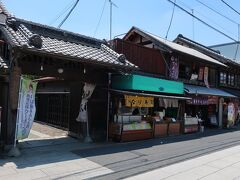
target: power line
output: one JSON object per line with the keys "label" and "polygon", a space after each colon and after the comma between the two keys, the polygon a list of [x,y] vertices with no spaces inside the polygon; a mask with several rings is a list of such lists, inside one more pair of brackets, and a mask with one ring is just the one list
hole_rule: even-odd
{"label": "power line", "polygon": [[196,16],[192,14],[177,4],[171,1],[172,0],[166,0],[173,4],[176,4],[174,5],[183,11],[196,19],[205,25],[221,34],[230,39],[234,41],[235,42],[237,42],[235,39],[223,32],[217,29],[204,21]]}
{"label": "power line", "polygon": [[70,15],[77,5],[79,1],[80,0],[76,0],[75,4],[73,6],[69,12],[63,20],[58,26],[59,29],[62,25],[63,25]]}
{"label": "power line", "polygon": [[[223,30],[234,36],[236,35],[222,26],[220,25],[212,19],[207,16],[206,16],[198,11],[196,10],[194,11],[203,17],[210,21],[217,26]],[[192,11],[193,9],[186,4],[179,0],[180,3],[184,6],[188,8],[191,12],[191,14],[193,14]],[[194,20],[194,17],[193,18]]]}
{"label": "power line", "polygon": [[[193,35],[193,41],[195,38],[195,30],[194,21],[194,17],[192,17],[192,29],[193,33],[192,31]],[[193,16],[194,14],[194,9],[191,9]]]}
{"label": "power line", "polygon": [[74,2],[72,0],[61,12],[57,15],[55,19],[54,19],[48,24],[52,25],[54,23],[64,14],[72,7]]}
{"label": "power line", "polygon": [[199,0],[194,0],[196,1],[209,9],[221,16],[233,23],[237,25],[239,24],[239,23],[224,15],[212,8],[206,4],[202,2]]}
{"label": "power line", "polygon": [[99,16],[99,20],[95,29],[94,34],[94,38],[95,36],[101,21],[103,13],[104,12],[107,0],[105,0],[104,3],[101,13],[100,18]]}
{"label": "power line", "polygon": [[221,0],[222,2],[235,12],[239,15],[240,15],[240,13],[226,2],[223,0]]}
{"label": "power line", "polygon": [[[173,5],[172,15],[171,16],[170,23],[167,30],[166,34],[165,39],[167,39],[168,35],[172,22],[175,10],[175,5]],[[176,1],[177,0],[174,0],[174,4]]]}

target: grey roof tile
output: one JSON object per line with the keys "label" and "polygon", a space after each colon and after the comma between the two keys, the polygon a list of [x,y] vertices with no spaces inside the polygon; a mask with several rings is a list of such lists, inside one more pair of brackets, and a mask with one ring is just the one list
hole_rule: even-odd
{"label": "grey roof tile", "polygon": [[1,56],[0,58],[0,69],[8,69],[8,65],[2,58]]}
{"label": "grey roof tile", "polygon": [[210,56],[211,56],[216,59],[224,63],[228,63],[227,62],[232,64],[240,66],[240,63],[236,61],[235,61],[232,59],[230,59],[221,54],[219,53],[221,52],[216,52],[216,50],[212,49],[209,47],[207,47],[199,43],[194,41],[187,38],[182,35],[178,35],[178,37],[174,40],[177,41],[183,41],[183,42],[188,44],[200,51],[204,51],[202,52],[205,53]]}
{"label": "grey roof tile", "polygon": [[[13,46],[17,47],[21,47],[26,50],[32,50],[37,51],[51,55],[56,55],[60,56],[73,58],[80,62],[89,63],[93,63],[97,65],[106,66],[114,68],[131,69],[133,70],[138,68],[138,67],[126,60],[122,63],[119,59],[120,54],[117,53],[111,49],[106,46],[104,41],[63,30],[48,26],[24,20],[16,18],[9,14],[6,10],[4,6],[0,3],[0,12],[7,14],[9,20],[6,27],[0,27],[0,29],[7,38],[7,39]],[[41,48],[37,47],[30,43],[30,38],[35,35],[38,36],[42,42],[41,43]]]}

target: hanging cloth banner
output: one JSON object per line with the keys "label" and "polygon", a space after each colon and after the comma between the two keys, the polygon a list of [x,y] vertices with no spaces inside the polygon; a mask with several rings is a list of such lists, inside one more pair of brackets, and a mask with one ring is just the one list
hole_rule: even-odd
{"label": "hanging cloth banner", "polygon": [[21,79],[19,93],[18,109],[17,114],[17,130],[16,139],[19,140],[27,138],[31,130],[35,115],[36,111],[35,100],[35,95],[37,86],[37,82],[33,82],[32,80],[25,78],[21,77]]}
{"label": "hanging cloth banner", "polygon": [[203,80],[204,72],[204,67],[200,67],[198,76],[198,80],[201,81]]}
{"label": "hanging cloth banner", "polygon": [[205,67],[204,70],[204,82],[207,88],[208,87],[209,89],[208,76],[208,67]]}
{"label": "hanging cloth banner", "polygon": [[172,56],[170,60],[169,69],[169,77],[174,80],[177,80],[178,79],[179,71],[179,63],[178,58],[177,58],[173,56]]}
{"label": "hanging cloth banner", "polygon": [[91,96],[94,90],[96,85],[87,83],[86,82],[83,88],[83,92],[82,99],[80,106],[80,109],[78,117],[77,116],[76,121],[81,122],[87,122],[88,118],[87,105],[88,100]]}
{"label": "hanging cloth banner", "polygon": [[228,105],[228,121],[234,122],[234,118],[235,120],[234,116],[235,112],[234,111],[234,105],[231,101]]}
{"label": "hanging cloth banner", "polygon": [[125,106],[130,107],[154,107],[154,98],[152,97],[146,97],[136,96],[124,95],[125,99]]}

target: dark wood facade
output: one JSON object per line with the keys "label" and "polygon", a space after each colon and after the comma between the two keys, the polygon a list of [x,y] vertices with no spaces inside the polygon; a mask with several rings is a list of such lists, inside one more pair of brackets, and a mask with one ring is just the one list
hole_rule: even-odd
{"label": "dark wood facade", "polygon": [[[5,97],[1,99],[1,104],[3,108],[2,125],[2,139],[4,140],[4,144],[12,144],[14,139],[16,119],[18,96],[18,89],[20,77],[22,75],[31,75],[35,77],[56,77],[57,79],[61,79],[61,86],[69,91],[68,98],[70,103],[63,106],[69,106],[69,116],[68,124],[63,125],[69,130],[70,135],[77,137],[85,137],[86,129],[85,123],[78,122],[76,121],[80,108],[80,104],[82,97],[84,82],[96,84],[96,88],[88,104],[88,109],[90,129],[90,134],[94,140],[105,140],[107,131],[107,98],[108,72],[112,72],[104,68],[93,66],[88,66],[81,63],[71,62],[61,59],[57,59],[49,56],[43,56],[25,53],[20,55],[18,59],[15,59],[16,63],[11,74],[10,88],[8,91],[8,83],[1,82],[1,95]],[[46,115],[49,104],[46,103],[59,103],[56,101],[49,102],[47,101],[42,101],[39,108],[37,108],[37,114],[40,113],[42,119],[45,113]],[[10,116],[8,116],[6,104],[4,105],[2,101],[8,97],[10,97]],[[59,61],[67,65],[63,67],[64,73],[60,74],[56,71],[59,67]],[[42,62],[44,60],[43,70],[41,70]],[[60,116],[66,117],[66,114],[60,114]],[[10,96],[6,96],[8,93],[10,89]],[[36,59],[41,59],[41,61],[36,61]],[[57,85],[53,89],[57,90]]]}
{"label": "dark wood facade", "polygon": [[215,69],[215,74],[214,76],[214,72],[210,73],[210,77],[208,78],[212,78],[215,77],[215,83],[216,87],[226,88],[231,89],[240,90],[240,73],[239,71],[240,65],[239,63],[225,57],[221,55],[219,51],[216,51],[210,48],[189,39],[180,34],[174,41],[175,42],[182,45],[199,51],[227,65],[226,67],[212,68]]}
{"label": "dark wood facade", "polygon": [[[0,5],[0,13],[4,13],[8,18],[5,28],[0,28],[0,57],[5,60],[8,65],[8,72],[6,76],[0,67],[0,95],[1,97],[0,104],[3,108],[1,137],[4,145],[8,145],[12,146],[14,144],[16,128],[16,120],[18,104],[19,84],[21,75],[26,75],[30,76],[34,79],[41,79],[47,77],[51,77],[60,80],[61,88],[68,92],[68,96],[65,102],[69,108],[60,113],[62,107],[64,106],[63,101],[54,101],[55,97],[51,97],[50,101],[43,99],[39,105],[42,106],[47,103],[52,103],[51,109],[59,113],[57,116],[65,116],[55,119],[69,118],[68,123],[64,122],[64,126],[68,129],[71,135],[79,137],[85,137],[86,122],[77,122],[76,119],[78,116],[83,93],[83,88],[85,83],[90,83],[96,85],[95,89],[88,103],[88,119],[90,126],[90,135],[96,140],[105,140],[107,131],[108,94],[107,89],[109,81],[109,73],[126,72],[128,73],[138,68],[124,57],[110,49],[107,43],[101,40],[39,24],[12,17],[5,8]],[[37,109],[41,115],[47,112],[49,109],[49,104]],[[50,86],[57,91],[59,87],[55,84]],[[47,84],[45,84],[45,90],[48,90]],[[40,87],[44,86],[40,81]],[[52,105],[54,102],[56,106]],[[65,113],[69,114],[68,117]]]}
{"label": "dark wood facade", "polygon": [[159,50],[146,47],[143,46],[132,42],[126,41],[119,39],[115,39],[114,42],[114,48],[117,52],[125,55],[127,59],[139,67],[142,72],[151,73],[158,75],[160,75],[165,76],[166,72],[166,63],[164,60],[163,55]]}
{"label": "dark wood facade", "polygon": [[[132,27],[129,31],[123,38],[121,41],[117,39],[115,44],[117,44],[116,51],[120,51],[122,53],[130,54],[129,51],[133,53],[127,57],[133,62],[139,63],[139,67],[145,72],[145,67],[140,65],[141,60],[134,60],[138,57],[140,59],[139,52],[135,50],[135,47],[141,48],[149,52],[148,56],[151,57],[150,53],[155,52],[161,54],[161,60],[159,60],[162,64],[153,64],[151,68],[150,67],[148,73],[156,74],[154,65],[156,66],[160,66],[164,65],[165,69],[163,75],[164,73],[166,79],[170,79],[169,74],[170,63],[171,57],[178,58],[178,69],[179,71],[178,78],[173,80],[185,82],[183,83],[190,84],[202,86],[206,86],[204,79],[200,80],[196,79],[191,79],[191,75],[195,74],[199,75],[199,71],[203,68],[208,67],[208,82],[210,87],[219,87],[220,76],[219,75],[220,71],[224,69],[228,71],[231,70],[227,66],[225,67],[218,64],[215,64],[200,58],[193,55],[188,54],[183,51],[180,51],[172,49],[171,45],[173,42],[166,40],[166,44],[162,38],[158,42],[157,36],[154,36],[135,27]],[[179,46],[184,46],[190,50],[187,51],[191,51],[189,46],[179,43]],[[141,63],[147,66],[148,62],[147,58],[145,58],[145,63]],[[178,46],[178,44],[176,44],[172,46]]]}

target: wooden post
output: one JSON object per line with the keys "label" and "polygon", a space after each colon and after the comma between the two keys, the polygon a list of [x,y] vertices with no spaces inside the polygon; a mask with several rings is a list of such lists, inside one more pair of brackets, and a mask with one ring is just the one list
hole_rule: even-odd
{"label": "wooden post", "polygon": [[21,68],[17,66],[13,66],[10,70],[11,71],[10,75],[9,90],[9,94],[8,102],[9,100],[8,107],[8,120],[6,124],[7,134],[6,141],[5,139],[6,149],[13,147],[11,146],[14,145],[15,137],[16,123],[17,111],[18,101],[18,97],[21,73]]}
{"label": "wooden post", "polygon": [[1,116],[1,141],[4,145],[4,140],[5,140],[7,136],[6,134],[7,132],[5,126],[6,128],[7,119],[8,103],[8,79],[5,79],[5,80],[1,82],[2,86],[0,92],[1,92],[0,97],[0,104],[1,102],[0,106],[2,107]]}
{"label": "wooden post", "polygon": [[219,100],[218,113],[218,124],[219,128],[222,128],[223,124],[223,108],[224,98],[221,97]]}

